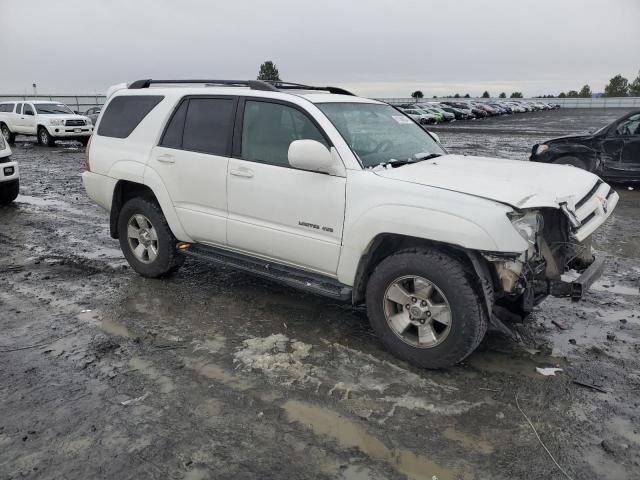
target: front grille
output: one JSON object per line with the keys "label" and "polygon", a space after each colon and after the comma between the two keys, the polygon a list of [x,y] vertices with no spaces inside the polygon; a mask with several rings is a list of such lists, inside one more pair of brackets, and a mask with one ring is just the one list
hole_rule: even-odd
{"label": "front grille", "polygon": [[576,203],[575,208],[577,210],[589,200],[597,191],[600,187],[603,182],[599,179],[596,183],[588,193],[580,200]]}
{"label": "front grille", "polygon": [[82,126],[86,125],[86,122],[84,120],[80,120],[72,119],[70,120],[66,120],[65,125],[66,126]]}

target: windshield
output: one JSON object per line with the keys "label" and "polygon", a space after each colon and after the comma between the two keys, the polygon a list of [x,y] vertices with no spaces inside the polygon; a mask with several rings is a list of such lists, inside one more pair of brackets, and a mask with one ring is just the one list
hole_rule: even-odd
{"label": "windshield", "polygon": [[38,114],[72,114],[75,113],[66,106],[66,105],[58,103],[39,103],[34,105],[36,109]]}
{"label": "windshield", "polygon": [[340,133],[365,168],[376,166],[394,160],[415,161],[432,154],[443,155],[447,153],[429,134],[407,116],[390,106],[385,104],[351,103],[321,103],[317,105],[329,119]]}

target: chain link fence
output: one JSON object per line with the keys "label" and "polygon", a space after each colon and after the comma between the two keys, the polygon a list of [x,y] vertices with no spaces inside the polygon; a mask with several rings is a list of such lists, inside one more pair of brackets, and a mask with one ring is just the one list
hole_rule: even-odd
{"label": "chain link fence", "polygon": [[33,95],[20,95],[0,94],[0,101],[23,100],[21,101],[32,100],[48,100],[65,104],[75,111],[82,113],[86,112],[90,108],[97,106],[101,106],[105,103],[106,97],[103,95],[45,95],[41,94]]}

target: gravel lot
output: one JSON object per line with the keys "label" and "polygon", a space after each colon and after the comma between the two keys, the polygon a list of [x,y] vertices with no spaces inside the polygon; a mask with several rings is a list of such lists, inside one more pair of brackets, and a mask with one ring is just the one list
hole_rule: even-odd
{"label": "gravel lot", "polygon": [[[189,260],[177,275],[165,280],[145,280],[131,271],[108,233],[108,216],[88,199],[79,180],[85,156],[78,143],[59,144],[54,148],[41,147],[22,137],[13,151],[22,171],[22,194],[15,204],[0,211],[0,478],[79,479],[208,479],[302,478],[383,479],[550,479],[565,478],[538,441],[524,413],[560,466],[574,479],[640,479],[640,289],[640,192],[617,185],[622,199],[612,219],[596,235],[598,253],[608,258],[608,269],[584,302],[546,299],[528,323],[518,326],[521,344],[491,331],[481,348],[463,364],[442,373],[415,369],[385,352],[369,328],[364,311],[292,291],[234,271]],[[525,160],[533,144],[551,137],[592,130],[621,115],[623,111],[582,109],[534,113],[434,127],[450,151]],[[560,367],[563,371],[549,378],[536,373],[536,367]]]}

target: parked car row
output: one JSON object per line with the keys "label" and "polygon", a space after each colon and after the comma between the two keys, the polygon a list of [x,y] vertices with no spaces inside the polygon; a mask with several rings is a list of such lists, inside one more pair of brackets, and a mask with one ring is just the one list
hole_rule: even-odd
{"label": "parked car row", "polygon": [[560,108],[558,104],[551,104],[539,101],[521,101],[509,100],[480,102],[467,100],[463,101],[421,102],[397,105],[399,109],[421,124],[433,124],[458,120],[466,120],[482,118],[493,116],[544,110],[550,110]]}

